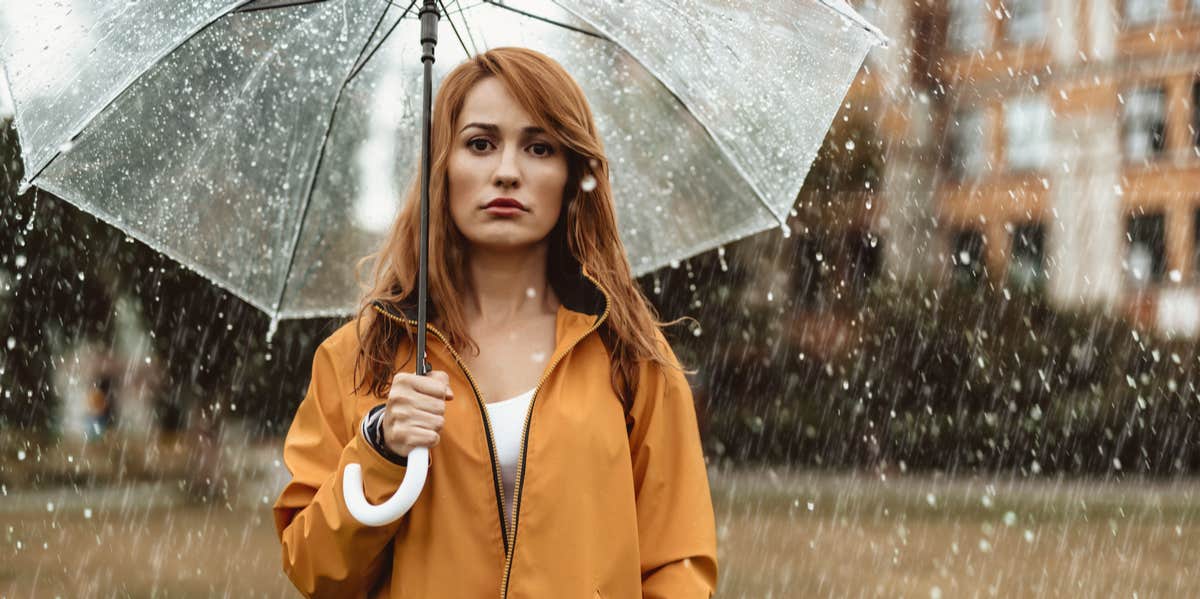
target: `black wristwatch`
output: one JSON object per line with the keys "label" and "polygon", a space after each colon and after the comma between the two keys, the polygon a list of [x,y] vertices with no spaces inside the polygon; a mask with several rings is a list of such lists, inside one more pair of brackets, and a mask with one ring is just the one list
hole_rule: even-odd
{"label": "black wristwatch", "polygon": [[380,404],[371,409],[363,420],[363,429],[364,435],[372,447],[381,455],[390,462],[407,467],[407,459],[393,451],[388,447],[384,440],[382,425],[384,404]]}

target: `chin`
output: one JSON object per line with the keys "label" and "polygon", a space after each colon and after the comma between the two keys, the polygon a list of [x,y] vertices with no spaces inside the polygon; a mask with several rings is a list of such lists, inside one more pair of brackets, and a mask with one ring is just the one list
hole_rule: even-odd
{"label": "chin", "polygon": [[480,249],[499,251],[509,251],[529,248],[543,242],[549,234],[540,236],[529,235],[526,230],[519,233],[510,232],[488,235],[488,234],[466,237],[473,247]]}

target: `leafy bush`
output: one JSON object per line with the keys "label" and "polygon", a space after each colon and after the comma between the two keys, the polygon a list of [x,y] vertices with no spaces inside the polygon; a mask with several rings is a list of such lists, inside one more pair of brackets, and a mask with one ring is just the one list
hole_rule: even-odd
{"label": "leafy bush", "polygon": [[[779,348],[756,354],[753,360],[711,367],[706,380],[709,452],[737,461],[760,461],[842,467],[875,465],[956,471],[1014,469],[1024,472],[1118,472],[1166,473],[1193,471],[1200,463],[1197,425],[1200,406],[1195,345],[1187,340],[1157,339],[1131,328],[1124,320],[1095,311],[1067,312],[1055,309],[1038,296],[992,291],[985,285],[976,290],[877,286],[857,312],[839,315],[827,313],[796,318],[792,327],[824,326],[822,320],[837,319],[852,338],[847,351],[821,359],[780,335]],[[746,329],[768,330],[761,317],[740,323]]]}

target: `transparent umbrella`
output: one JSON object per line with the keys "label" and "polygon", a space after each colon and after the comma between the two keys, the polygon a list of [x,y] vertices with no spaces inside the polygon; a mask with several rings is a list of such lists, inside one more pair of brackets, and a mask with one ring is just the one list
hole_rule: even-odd
{"label": "transparent umbrella", "polygon": [[[0,57],[11,90],[25,173],[23,188],[34,185],[89,212],[211,280],[269,315],[273,326],[282,319],[349,315],[355,307],[357,288],[349,263],[374,249],[397,212],[402,183],[415,175],[420,152],[422,71],[417,2],[391,0],[25,0],[0,3]],[[868,50],[883,41],[881,35],[840,0],[761,2],[742,0],[550,0],[456,2],[443,2],[434,83],[471,53],[502,45],[528,46],[554,57],[577,79],[590,101],[608,151],[622,239],[637,275],[784,222],[825,132]]]}

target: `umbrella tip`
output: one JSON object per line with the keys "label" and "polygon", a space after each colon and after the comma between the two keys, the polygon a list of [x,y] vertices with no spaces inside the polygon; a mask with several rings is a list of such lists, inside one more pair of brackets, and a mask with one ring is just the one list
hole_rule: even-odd
{"label": "umbrella tip", "polygon": [[278,324],[280,319],[278,313],[272,315],[270,322],[268,330],[266,334],[266,343],[270,344],[278,328]]}

